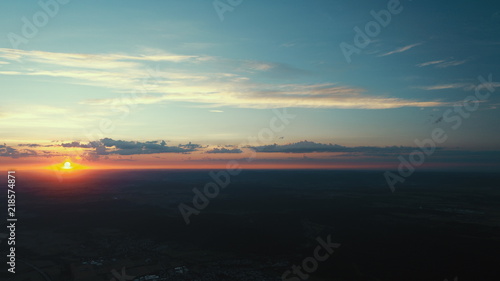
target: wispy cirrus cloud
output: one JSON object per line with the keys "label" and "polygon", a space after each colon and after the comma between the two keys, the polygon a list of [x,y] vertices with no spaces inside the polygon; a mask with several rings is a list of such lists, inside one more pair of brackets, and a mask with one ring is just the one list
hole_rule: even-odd
{"label": "wispy cirrus cloud", "polygon": [[[58,78],[68,78],[70,83],[98,86],[112,89],[117,92],[128,92],[136,88],[147,88],[148,94],[143,94],[129,100],[129,104],[151,104],[169,102],[183,102],[194,103],[201,106],[218,107],[255,108],[257,109],[289,107],[316,108],[377,109],[408,107],[429,107],[442,106],[447,104],[437,100],[423,101],[369,94],[366,89],[333,83],[303,84],[286,84],[262,82],[254,76],[261,74],[265,77],[277,76],[294,77],[307,74],[307,72],[282,63],[242,60],[234,60],[203,56],[178,55],[156,50],[147,50],[141,55],[113,54],[98,54],[98,55],[5,49],[0,49],[0,58],[15,60],[25,60],[36,63],[36,67],[28,69],[17,68],[0,71],[0,75],[13,75],[42,76]],[[151,62],[169,63],[167,72],[155,71],[154,76],[155,81],[144,81],[145,70]],[[117,100],[112,98],[82,100],[81,104],[94,106],[109,105]],[[401,52],[419,44],[415,44],[401,48],[396,52]],[[226,72],[213,71],[218,68],[230,70]]]}
{"label": "wispy cirrus cloud", "polygon": [[426,66],[439,64],[445,62],[445,60],[438,60],[434,61],[431,61],[423,63],[417,64],[418,67],[424,67]]}
{"label": "wispy cirrus cloud", "polygon": [[401,53],[409,50],[415,47],[424,44],[422,43],[416,43],[414,44],[413,44],[401,47],[396,49],[392,51],[391,51],[378,55],[380,57],[386,56],[398,53]]}
{"label": "wispy cirrus cloud", "polygon": [[[137,104],[152,104],[172,101],[196,103],[216,107],[228,106],[242,108],[278,108],[287,107],[365,109],[381,109],[407,107],[431,107],[448,105],[440,101],[421,101],[379,96],[364,95],[365,90],[331,84],[307,85],[281,85],[234,83],[208,83],[201,85],[193,85],[188,85],[169,87],[160,87],[156,89],[160,94],[155,95],[151,94],[138,97],[129,102]],[[81,102],[88,105],[110,105],[114,99],[94,99]],[[168,92],[163,94],[160,92]]]}
{"label": "wispy cirrus cloud", "polygon": [[461,65],[467,62],[467,60],[434,60],[436,61],[431,61],[423,63],[417,64],[416,66],[420,67],[424,67],[433,65],[438,68],[446,68],[448,67]]}
{"label": "wispy cirrus cloud", "polygon": [[461,65],[466,63],[468,61],[466,60],[460,60],[462,61],[452,60],[454,61],[449,61],[438,64],[436,67],[441,68],[446,68],[448,67]]}
{"label": "wispy cirrus cloud", "polygon": [[13,110],[11,109],[0,109],[0,121],[4,120],[8,122],[10,119],[27,120],[35,120],[41,118],[63,117],[70,113],[68,109],[60,107],[49,106],[43,105],[31,105],[33,106],[17,108]]}
{"label": "wispy cirrus cloud", "polygon": [[455,83],[441,84],[426,86],[421,86],[413,87],[420,89],[429,91],[442,90],[446,90],[461,89],[465,91],[469,91],[474,90],[477,86],[477,89],[481,89],[486,88],[490,89],[495,88],[500,88],[500,82],[487,82],[489,83],[485,83],[478,85],[477,85],[470,83]]}
{"label": "wispy cirrus cloud", "polygon": [[424,90],[437,90],[456,89],[468,89],[473,86],[472,84],[468,83],[451,83],[449,84],[441,84],[429,86],[423,86],[417,87]]}
{"label": "wispy cirrus cloud", "polygon": [[46,64],[74,67],[96,69],[108,69],[125,68],[138,67],[137,62],[147,61],[152,62],[180,62],[192,60],[203,60],[207,57],[179,55],[167,53],[160,50],[152,49],[146,49],[144,53],[138,55],[116,54],[93,54],[71,53],[66,53],[39,51],[29,51],[16,49],[0,48],[0,58],[8,60],[12,60],[19,61],[24,60]]}

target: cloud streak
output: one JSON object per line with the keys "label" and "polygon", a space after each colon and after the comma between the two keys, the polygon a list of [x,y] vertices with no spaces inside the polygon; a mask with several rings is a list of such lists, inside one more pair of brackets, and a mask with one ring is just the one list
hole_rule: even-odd
{"label": "cloud streak", "polygon": [[437,60],[435,61],[431,61],[423,63],[422,63],[415,65],[419,67],[424,67],[433,65],[438,68],[446,68],[448,67],[461,65],[467,62],[467,60],[459,60],[461,61],[455,60]]}
{"label": "cloud streak", "polygon": [[427,90],[437,90],[456,89],[467,89],[473,86],[472,84],[464,83],[452,83],[450,84],[441,84],[429,86],[425,86],[419,87],[420,89]]}
{"label": "cloud streak", "polygon": [[[98,86],[112,89],[117,92],[129,92],[134,89],[145,88],[148,94],[140,94],[128,100],[128,104],[152,104],[170,102],[185,102],[207,107],[228,107],[261,109],[290,107],[309,108],[376,109],[384,109],[406,107],[433,107],[447,105],[439,100],[424,101],[368,94],[366,89],[333,83],[303,84],[286,84],[258,82],[256,76],[261,75],[265,77],[295,77],[309,74],[305,71],[280,63],[242,60],[232,60],[203,56],[174,55],[160,51],[147,51],[147,54],[137,55],[115,54],[101,54],[97,55],[14,50],[0,48],[0,58],[37,63],[37,67],[29,69],[8,69],[1,71],[0,75],[13,75],[42,76],[58,78],[69,78],[68,83]],[[168,72],[155,71],[152,75],[155,81],[144,79],[148,71],[146,63],[156,62],[169,63]],[[82,100],[80,104],[94,106],[108,106],[116,102],[115,98]],[[222,66],[232,73],[212,71]],[[402,52],[418,44],[402,47],[398,52]],[[211,71],[201,71],[207,68]],[[255,76],[251,79],[248,75]]]}
{"label": "cloud streak", "polygon": [[139,55],[113,54],[93,54],[71,53],[64,53],[40,51],[29,51],[16,49],[0,48],[0,58],[8,60],[20,61],[24,60],[46,64],[81,68],[100,69],[115,69],[137,67],[137,62],[149,61],[150,62],[177,62],[203,60],[208,58],[206,57],[179,55],[167,53],[159,50],[147,50],[146,53]]}
{"label": "cloud streak", "polygon": [[[437,100],[431,101],[422,101],[389,97],[366,95],[364,89],[326,84],[310,85],[306,86],[297,84],[289,85],[281,85],[237,83],[209,83],[199,86],[186,84],[181,87],[165,87],[166,94],[148,95],[137,97],[129,102],[136,104],[151,104],[176,101],[203,104],[215,107],[221,107],[226,106],[242,108],[254,108],[259,109],[293,107],[310,108],[332,108],[355,109],[384,109],[406,107],[434,107],[447,105],[448,104]],[[114,99],[94,99],[84,101],[83,104],[92,105],[110,105]]]}
{"label": "cloud streak", "polygon": [[424,44],[422,43],[417,43],[413,44],[398,48],[392,51],[384,53],[379,55],[379,57],[388,56],[393,54],[400,53],[407,51],[415,47]]}

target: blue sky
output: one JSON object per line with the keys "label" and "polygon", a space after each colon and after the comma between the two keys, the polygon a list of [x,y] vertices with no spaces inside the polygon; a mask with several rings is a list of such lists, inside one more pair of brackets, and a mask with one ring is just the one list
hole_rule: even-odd
{"label": "blue sky", "polygon": [[[57,3],[58,11],[48,18],[48,22],[27,38],[23,36],[24,17],[33,24],[33,16],[44,11],[37,1],[12,1],[2,4],[0,23],[0,82],[2,86],[2,102],[0,106],[0,125],[3,141],[9,145],[30,142],[73,141],[88,142],[84,132],[95,129],[104,118],[114,124],[105,137],[129,141],[166,140],[176,143],[192,142],[207,145],[237,145],[268,125],[274,109],[286,108],[297,117],[269,143],[294,143],[304,140],[348,146],[412,146],[416,138],[427,138],[435,127],[449,128],[451,124],[437,120],[449,109],[474,93],[474,88],[480,84],[478,77],[492,75],[491,87],[497,90],[475,110],[457,130],[448,130],[450,138],[442,146],[452,149],[499,150],[499,91],[500,5],[497,1],[326,1],[243,1],[220,17],[212,1],[73,1],[66,4]],[[359,53],[353,54],[349,63],[340,47],[341,42],[354,45],[355,27],[362,29],[374,19],[371,13],[389,9],[387,5],[396,5],[399,10]],[[22,36],[22,43],[12,43],[13,36]]]}

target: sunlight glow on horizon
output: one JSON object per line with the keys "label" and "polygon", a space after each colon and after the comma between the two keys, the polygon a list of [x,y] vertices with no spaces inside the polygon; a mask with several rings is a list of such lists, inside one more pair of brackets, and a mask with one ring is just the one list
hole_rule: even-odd
{"label": "sunlight glow on horizon", "polygon": [[60,163],[48,166],[43,169],[47,169],[59,171],[66,171],[68,172],[78,170],[89,169],[87,168],[89,167],[74,163],[70,162],[72,161],[67,160],[62,163]]}

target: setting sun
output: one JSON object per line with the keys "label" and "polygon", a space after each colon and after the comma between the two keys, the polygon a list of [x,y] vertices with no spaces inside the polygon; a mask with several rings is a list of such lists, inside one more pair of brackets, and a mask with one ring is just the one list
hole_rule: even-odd
{"label": "setting sun", "polygon": [[67,160],[65,162],[52,165],[47,167],[49,169],[61,171],[68,171],[80,170],[88,168],[88,167],[78,164],[72,162]]}

